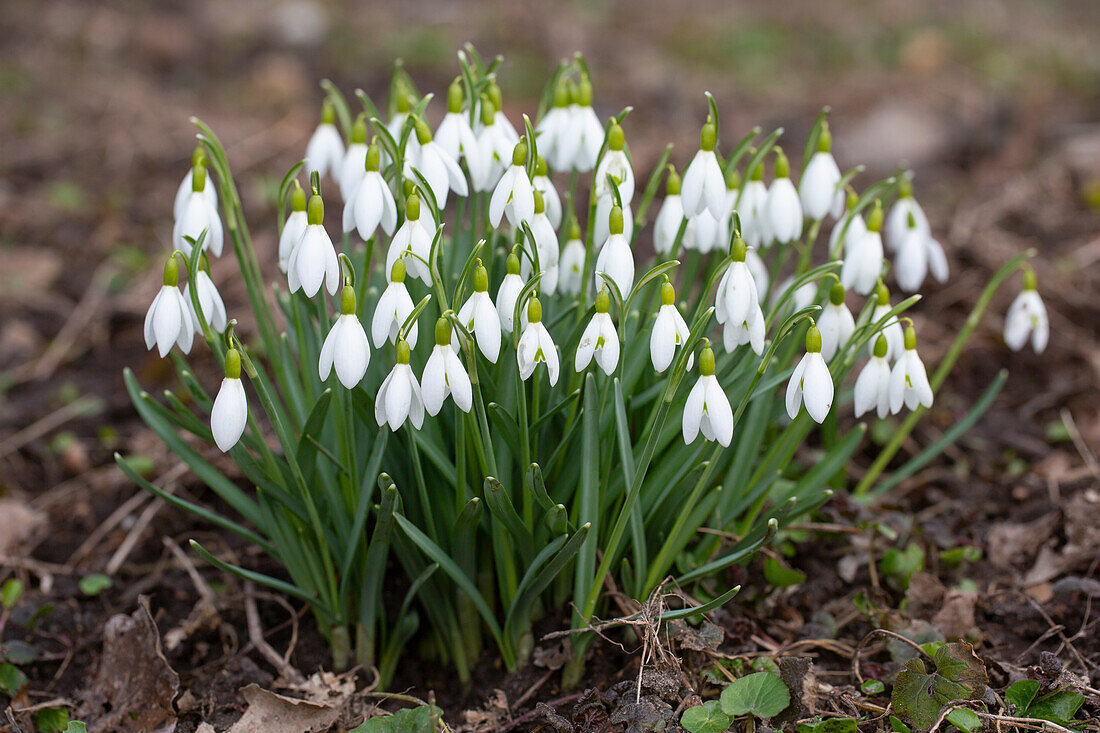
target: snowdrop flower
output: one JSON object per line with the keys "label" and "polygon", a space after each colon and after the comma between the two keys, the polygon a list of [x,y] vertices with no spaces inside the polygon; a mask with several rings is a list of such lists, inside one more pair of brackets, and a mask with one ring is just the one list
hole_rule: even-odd
{"label": "snowdrop flower", "polygon": [[602,273],[615,283],[624,299],[628,297],[634,282],[635,266],[629,241],[623,233],[623,210],[616,206],[611,209],[609,217],[609,236],[596,261],[595,268],[597,276]]}
{"label": "snowdrop flower", "polygon": [[768,191],[765,209],[769,230],[776,241],[782,245],[798,240],[802,233],[803,221],[802,206],[795,188],[789,177],[789,162],[782,150],[776,147],[775,179]]}
{"label": "snowdrop flower", "polygon": [[[223,301],[207,270],[207,264],[204,257],[195,281],[197,297],[201,311],[211,329],[220,333],[224,331],[227,325],[227,316]],[[202,333],[201,325],[190,296],[190,282],[183,287],[183,298],[187,305],[195,333]]]}
{"label": "snowdrop flower", "polygon": [[733,433],[733,413],[728,399],[715,374],[715,361],[714,354],[705,338],[704,345],[700,355],[699,366],[700,377],[688,395],[683,411],[682,432],[685,443],[691,445],[701,431],[706,441],[716,441],[724,447],[729,447]]}
{"label": "snowdrop flower", "polygon": [[718,322],[723,325],[723,343],[726,350],[732,353],[738,346],[748,343],[757,355],[763,352],[766,326],[755,281],[747,264],[748,249],[743,239],[737,238],[734,242],[732,255],[734,260],[724,274],[716,293],[715,315]]}
{"label": "snowdrop flower", "polygon": [[368,147],[366,143],[366,124],[362,114],[356,120],[352,128],[351,141],[343,157],[339,170],[338,180],[340,192],[345,205],[351,201],[360,181],[365,173],[365,163]]}
{"label": "snowdrop flower", "polygon": [[622,128],[616,123],[612,123],[607,134],[607,149],[597,166],[593,183],[597,198],[611,194],[609,178],[613,180],[623,205],[628,205],[632,200],[635,190],[635,178],[630,161],[624,150],[625,140]]}
{"label": "snowdrop flower", "polygon": [[522,222],[530,223],[534,215],[534,188],[525,168],[528,151],[527,146],[523,141],[515,145],[512,155],[512,164],[504,173],[497,184],[490,202],[490,221],[494,227],[498,227],[505,212],[513,226],[519,227]]}
{"label": "snowdrop flower", "polygon": [[890,407],[892,412],[897,413],[903,404],[911,411],[922,405],[927,408],[932,406],[933,395],[924,366],[916,350],[916,342],[915,331],[912,325],[908,325],[904,334],[904,351],[894,364],[890,377]]}
{"label": "snowdrop flower", "polygon": [[572,167],[577,154],[578,137],[573,130],[573,117],[570,110],[570,94],[565,81],[560,79],[554,90],[552,106],[539,121],[536,130],[539,152],[544,156],[554,170],[559,172],[567,171]]}
{"label": "snowdrop flower", "polygon": [[666,195],[655,221],[653,235],[655,251],[660,255],[667,255],[671,252],[681,225],[685,217],[681,197],[681,179],[674,169],[670,166],[668,178],[666,184]]}
{"label": "snowdrop flower", "polygon": [[418,195],[412,192],[406,200],[405,221],[393,236],[388,250],[386,264],[387,272],[392,271],[394,264],[402,258],[409,274],[420,279],[427,285],[431,286],[431,276],[428,263],[430,257],[433,236],[424,226],[421,216],[421,203]]}
{"label": "snowdrop flower", "polygon": [[471,126],[469,114],[463,112],[464,93],[460,78],[456,79],[448,89],[447,112],[437,129],[433,139],[454,161],[478,155],[477,138]]}
{"label": "snowdrop flower", "polygon": [[315,171],[320,176],[331,175],[335,177],[339,175],[344,158],[345,152],[343,140],[335,125],[335,111],[330,100],[326,99],[322,108],[322,120],[311,137],[307,145],[305,158],[307,171],[311,174]]}
{"label": "snowdrop flower", "polygon": [[224,365],[224,377],[211,410],[211,432],[217,447],[224,453],[233,448],[242,436],[247,422],[248,412],[247,400],[240,377],[241,369],[241,356],[235,348],[229,348],[226,353]]}
{"label": "snowdrop flower", "polygon": [[477,134],[476,149],[466,151],[466,158],[474,190],[478,192],[492,191],[503,173],[505,163],[513,152],[514,146],[497,126],[493,124],[495,117],[495,108],[487,96],[483,94],[480,104],[480,113],[481,131]]}
{"label": "snowdrop flower", "polygon": [[[396,259],[390,270],[390,281],[377,302],[372,319],[371,334],[375,348],[380,348],[387,340],[396,344],[401,327],[415,308],[405,285],[406,267],[403,259]],[[415,347],[418,335],[418,325],[414,320],[407,335],[409,345]]]}
{"label": "snowdrop flower", "polygon": [[532,183],[535,190],[541,193],[544,199],[547,217],[552,225],[556,230],[560,225],[562,220],[562,207],[560,197],[549,176],[549,170],[545,159],[540,154],[537,159],[535,173]]}
{"label": "snowdrop flower", "polygon": [[829,302],[824,308],[818,320],[818,327],[821,334],[822,343],[821,354],[826,361],[831,361],[841,347],[848,343],[855,330],[855,324],[853,315],[845,304],[845,292],[843,286],[837,281],[830,290],[829,297]]}
{"label": "snowdrop flower", "polygon": [[[611,210],[615,205],[613,196],[609,194],[597,199],[593,231],[593,240],[596,250],[602,249],[610,235],[609,220]],[[626,204],[622,207],[624,227],[623,234],[628,241],[632,240],[634,227],[633,217],[630,205]]]}
{"label": "snowdrop flower", "polygon": [[561,294],[574,296],[580,293],[583,283],[584,269],[586,258],[586,249],[581,237],[579,225],[574,217],[570,223],[569,238],[562,249],[558,265],[559,271],[558,289]]}
{"label": "snowdrop flower", "polygon": [[465,176],[455,159],[433,140],[431,132],[424,120],[417,119],[415,129],[416,136],[419,143],[419,149],[416,161],[411,165],[420,172],[427,181],[436,200],[438,208],[442,210],[446,205],[448,194],[453,190],[457,196],[465,196],[469,193]]}
{"label": "snowdrop flower", "polygon": [[479,259],[474,270],[473,281],[473,292],[459,310],[458,319],[471,332],[480,351],[490,362],[496,363],[501,343],[501,321],[500,316],[488,292],[488,272]]}
{"label": "snowdrop flower", "polygon": [[604,140],[605,132],[598,116],[591,106],[593,92],[591,82],[585,75],[571,93],[572,101],[569,108],[570,120],[570,137],[575,141],[574,154],[571,167],[581,173],[591,171],[595,165]]}
{"label": "snowdrop flower", "polygon": [[334,366],[340,382],[347,389],[351,389],[363,379],[370,360],[370,351],[367,336],[358,317],[355,290],[350,284],[345,284],[341,292],[341,313],[327,335],[320,352],[318,368],[321,381],[327,380]]}
{"label": "snowdrop flower", "polygon": [[520,276],[520,261],[515,246],[506,261],[506,274],[499,287],[496,298],[496,305],[502,329],[508,333],[512,333],[514,326],[515,307],[519,295],[524,285],[524,281]]}
{"label": "snowdrop flower", "polygon": [[942,246],[926,231],[917,226],[915,217],[910,213],[905,232],[896,247],[895,275],[900,288],[907,292],[915,292],[920,288],[929,269],[936,281],[945,282],[948,276],[948,264]]}
{"label": "snowdrop flower", "polygon": [[520,142],[520,137],[515,128],[504,113],[503,108],[501,90],[495,80],[491,76],[486,87],[486,94],[492,102],[494,112],[491,124],[496,127],[501,138],[507,142],[509,148],[513,147]]}
{"label": "snowdrop flower", "polygon": [[705,209],[689,219],[688,227],[691,233],[689,238],[685,232],[685,248],[694,249],[704,254],[722,246],[728,235],[728,228],[724,218],[716,219],[709,210]]}
{"label": "snowdrop flower", "polygon": [[806,218],[813,221],[819,221],[830,215],[837,219],[843,211],[845,203],[844,193],[839,187],[841,173],[831,153],[831,135],[827,122],[823,122],[817,144],[816,152],[812,155],[801,177],[798,189],[798,194],[802,204],[802,210]]}
{"label": "snowdrop flower", "polygon": [[[415,98],[403,83],[398,85],[394,102],[394,113],[385,127],[396,142],[400,146],[406,125],[409,120]],[[419,142],[415,134],[411,134],[406,137],[404,149],[402,155],[406,177],[410,177],[408,173],[411,162],[418,160],[419,150]]]}
{"label": "snowdrop flower", "polygon": [[806,353],[796,367],[787,386],[786,399],[786,407],[788,415],[792,420],[796,418],[803,403],[814,422],[822,423],[830,411],[834,394],[833,381],[827,365],[821,353],[822,337],[817,325],[811,325],[806,335]]}
{"label": "snowdrop flower", "polygon": [[923,209],[913,196],[911,179],[904,177],[899,185],[899,198],[891,208],[885,224],[885,235],[886,244],[890,251],[895,251],[900,247],[909,227],[910,215],[914,219],[916,228],[927,236],[931,236],[930,225]]}
{"label": "snowdrop flower", "polygon": [[608,376],[612,374],[618,362],[620,349],[619,338],[613,322],[609,314],[610,299],[606,288],[601,288],[595,299],[595,314],[582,333],[575,356],[575,371],[580,372],[587,368],[593,359]]}
{"label": "snowdrop flower", "polygon": [[544,363],[547,368],[550,386],[554,386],[558,380],[559,370],[559,360],[555,343],[545,326],[541,323],[542,313],[541,304],[537,297],[532,297],[527,306],[527,325],[524,329],[517,344],[517,362],[521,379],[525,381],[530,378],[538,363]]}
{"label": "snowdrop flower", "polygon": [[883,247],[880,231],[882,224],[882,214],[881,203],[876,200],[875,207],[866,222],[866,231],[857,240],[851,226],[845,237],[844,257],[841,273],[841,282],[846,290],[853,289],[862,295],[871,293],[882,272],[883,260]]}
{"label": "snowdrop flower", "polygon": [[[544,201],[542,194],[536,190],[534,194],[534,215],[530,223],[531,232],[533,236],[535,248],[542,277],[540,281],[540,291],[545,294],[551,294],[558,288],[559,270],[559,246],[556,233],[546,213]],[[525,259],[523,263],[525,268],[521,273],[525,280],[529,277],[531,265],[529,260]]]}
{"label": "snowdrop flower", "polygon": [[190,252],[192,246],[187,238],[197,241],[204,231],[203,250],[211,252],[214,256],[220,256],[223,248],[223,230],[216,206],[212,206],[209,197],[205,192],[207,185],[206,167],[203,163],[192,168],[192,191],[185,201],[182,210],[182,214],[175,221],[173,231],[173,246],[183,252]]}
{"label": "snowdrop flower", "polygon": [[762,178],[763,174],[762,165],[756,165],[750,176],[750,180],[743,185],[736,209],[740,219],[742,236],[750,247],[758,249],[769,246],[773,239],[766,211],[768,196],[768,189]]}
{"label": "snowdrop flower", "polygon": [[891,368],[886,357],[888,346],[885,337],[880,334],[875,341],[873,354],[858,376],[854,389],[854,413],[857,418],[874,407],[880,420],[890,413],[890,386]]}
{"label": "snowdrop flower", "polygon": [[386,181],[379,171],[381,156],[378,146],[372,143],[368,148],[363,162],[364,170],[363,175],[358,181],[351,198],[345,204],[343,214],[343,229],[346,234],[355,229],[364,242],[372,238],[380,224],[387,234],[392,234],[396,226],[397,214],[395,200]]}
{"label": "snowdrop flower", "polygon": [[1014,352],[1022,349],[1028,341],[1029,334],[1033,351],[1038,354],[1044,352],[1049,339],[1049,323],[1046,309],[1042,300],[1037,291],[1037,279],[1033,270],[1028,268],[1024,270],[1024,288],[1009,307],[1005,320],[1004,337],[1006,343]]}
{"label": "snowdrop flower", "polygon": [[[194,168],[201,164],[205,165],[205,152],[200,144],[193,152],[191,166],[177,189],[173,207],[173,215],[174,221],[182,218],[185,206],[193,190],[193,182]],[[218,198],[212,181],[208,180],[203,189],[203,193],[211,208],[216,211],[218,206]]]}
{"label": "snowdrop flower", "polygon": [[[886,357],[890,362],[901,356],[904,339],[902,328],[897,317],[893,316],[886,323],[881,332],[887,341],[888,349]],[[892,308],[889,301],[890,297],[889,291],[880,279],[875,291],[876,304],[869,323],[874,324],[886,317]],[[873,353],[874,345],[868,348],[869,353]]]}
{"label": "snowdrop flower", "polygon": [[[844,256],[851,248],[858,247],[867,231],[867,226],[862,214],[853,212],[848,216],[839,216],[830,233],[829,244],[829,252],[831,257],[836,258]],[[852,190],[847,197],[847,210],[852,212],[858,199]]]}
{"label": "snowdrop flower", "polygon": [[409,364],[410,358],[410,346],[403,340],[398,340],[396,346],[396,363],[383,382],[375,398],[375,418],[379,427],[389,424],[391,431],[396,432],[408,419],[417,430],[423,425],[425,407],[420,386]]}
{"label": "snowdrop flower", "polygon": [[718,220],[727,213],[725,202],[725,180],[715,150],[717,139],[717,130],[710,118],[703,127],[700,136],[700,148],[685,171],[682,182],[681,193],[682,204],[685,214],[690,217],[707,210]]}
{"label": "snowdrop flower", "polygon": [[308,222],[308,217],[306,209],[306,196],[304,191],[295,180],[295,185],[291,198],[291,212],[286,219],[280,236],[278,254],[279,267],[285,275],[288,271],[290,256],[307,228]]}
{"label": "snowdrop flower", "polygon": [[[689,335],[689,327],[675,305],[675,290],[667,276],[661,288],[661,304],[653,324],[650,340],[650,355],[655,372],[663,373],[671,364],[675,354],[676,347],[684,345]],[[695,357],[691,354],[686,368],[691,369]]]}
{"label": "snowdrop flower", "polygon": [[452,396],[456,407],[465,412],[470,412],[472,405],[472,387],[470,378],[461,360],[452,347],[452,327],[447,318],[439,318],[435,330],[435,345],[422,373],[422,391],[424,407],[431,416],[437,415],[447,397]]}
{"label": "snowdrop flower", "polygon": [[309,198],[307,213],[307,226],[298,243],[293,249],[288,262],[288,284],[291,293],[300,289],[310,298],[314,297],[324,282],[330,295],[335,295],[340,285],[340,266],[332,241],[323,225],[324,211],[323,201],[318,193]]}
{"label": "snowdrop flower", "polygon": [[144,335],[147,348],[151,350],[156,346],[161,357],[165,357],[174,344],[178,344],[183,353],[189,353],[194,335],[194,324],[186,302],[178,287],[179,266],[174,252],[169,258],[164,267],[163,285],[148,309],[144,324]]}

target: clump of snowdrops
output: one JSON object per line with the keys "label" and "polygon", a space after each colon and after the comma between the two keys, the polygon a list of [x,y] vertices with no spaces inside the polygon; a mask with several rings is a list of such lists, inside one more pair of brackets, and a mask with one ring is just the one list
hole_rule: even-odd
{"label": "clump of snowdrops", "polygon": [[[579,631],[614,613],[608,590],[639,601],[674,588],[682,603],[667,616],[699,614],[732,598],[723,573],[849,483],[845,466],[862,441],[866,420],[907,414],[853,491],[862,497],[881,494],[926,463],[979,417],[1005,380],[1003,374],[941,440],[889,474],[887,466],[944,379],[1000,282],[1023,268],[1026,286],[1006,319],[1005,341],[1013,348],[1047,343],[1046,316],[1024,253],[996,274],[944,360],[929,379],[909,312],[925,279],[946,280],[949,262],[916,198],[908,171],[862,186],[859,166],[842,173],[831,152],[831,134],[823,112],[798,155],[779,147],[783,130],[727,137],[714,98],[700,104],[700,148],[673,157],[670,144],[651,171],[636,171],[628,144],[629,108],[603,120],[595,113],[592,80],[581,56],[558,66],[533,117],[507,117],[496,79],[499,59],[487,64],[468,46],[440,110],[397,65],[385,114],[360,90],[351,104],[327,81],[320,126],[277,190],[278,259],[256,257],[227,152],[209,127],[197,120],[199,144],[175,202],[172,252],[144,326],[147,345],[175,362],[180,386],[157,401],[125,373],[134,404],[148,425],[237,516],[226,516],[162,491],[119,462],[145,488],[258,546],[285,568],[285,580],[229,564],[193,541],[194,550],[216,566],[309,603],[340,668],[354,660],[388,681],[407,642],[419,632],[424,652],[452,665],[464,681],[487,644],[511,670],[525,663],[533,647],[532,622],[561,611]],[[237,258],[251,308],[237,331],[208,272],[227,242]],[[186,360],[197,334],[225,369],[221,386],[201,383]],[[577,681],[593,632],[575,633],[567,681]],[[213,443],[236,462],[239,480],[216,469],[199,443]]]}

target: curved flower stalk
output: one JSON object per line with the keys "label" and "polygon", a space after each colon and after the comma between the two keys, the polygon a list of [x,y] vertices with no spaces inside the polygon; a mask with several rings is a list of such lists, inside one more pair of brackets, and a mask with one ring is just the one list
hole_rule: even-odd
{"label": "curved flower stalk", "polygon": [[[471,333],[478,348],[488,361],[495,364],[499,355],[502,327],[499,314],[488,292],[489,279],[487,271],[479,258],[477,259],[473,277],[473,292],[458,312],[458,319]],[[455,350],[458,351],[458,344],[454,343]]]}
{"label": "curved flower stalk", "polygon": [[406,220],[393,235],[386,258],[386,272],[392,272],[394,265],[399,259],[403,261],[408,273],[418,278],[428,285],[432,282],[428,265],[433,235],[425,228],[422,216],[420,197],[414,192],[407,197],[405,210]]}
{"label": "curved flower stalk", "polygon": [[812,221],[821,221],[827,216],[838,218],[842,214],[845,204],[845,196],[839,185],[842,177],[838,166],[831,152],[831,143],[832,139],[827,122],[823,122],[818,139],[816,152],[812,155],[803,172],[798,189],[804,217]]}
{"label": "curved flower stalk", "polygon": [[709,343],[705,339],[699,360],[699,378],[688,395],[683,411],[682,430],[684,442],[691,445],[701,431],[706,441],[715,441],[724,447],[728,447],[732,441],[734,427],[733,414],[730,403],[715,374],[715,360],[713,350],[709,347]]}
{"label": "curved flower stalk", "polygon": [[243,434],[248,418],[248,406],[247,399],[241,379],[241,359],[238,351],[234,348],[229,348],[225,354],[224,377],[211,409],[211,432],[216,445],[223,453],[227,452],[237,444]]}
{"label": "curved flower stalk", "polygon": [[386,234],[392,234],[396,226],[397,218],[396,203],[388,185],[379,170],[382,155],[377,145],[372,143],[368,148],[363,160],[364,174],[359,178],[351,197],[345,204],[343,214],[343,229],[346,234],[355,230],[363,241],[367,241],[374,237],[379,225]]}
{"label": "curved flower stalk", "polygon": [[776,146],[775,179],[768,191],[765,207],[768,229],[776,242],[786,244],[797,240],[802,235],[803,221],[802,205],[795,188],[789,177],[789,162],[782,150]]}
{"label": "curved flower stalk", "polygon": [[[661,288],[661,301],[659,310],[653,324],[650,340],[650,356],[654,370],[659,373],[665,372],[672,363],[677,347],[683,347],[689,336],[689,327],[675,305],[676,295],[674,287],[666,276]],[[694,354],[690,354],[686,369],[691,370],[694,362]]]}
{"label": "curved flower stalk", "polygon": [[212,205],[210,196],[205,193],[207,185],[207,177],[205,164],[201,163],[192,168],[192,191],[183,204],[181,215],[175,221],[173,231],[173,246],[180,251],[190,251],[190,244],[187,240],[197,241],[206,232],[203,248],[216,256],[221,256],[223,245],[223,229],[216,205]]}
{"label": "curved flower stalk", "polygon": [[340,382],[347,389],[352,389],[362,381],[370,361],[370,351],[367,336],[358,317],[355,290],[350,284],[345,284],[341,292],[340,304],[341,314],[336,320],[322,346],[319,357],[318,372],[322,382],[327,380],[334,366]]}
{"label": "curved flower stalk", "polygon": [[[414,305],[405,284],[406,270],[404,259],[397,259],[390,269],[390,281],[376,304],[372,320],[371,332],[375,348],[380,348],[388,340],[396,345],[401,327],[413,311]],[[418,324],[414,321],[405,337],[412,348],[416,346],[418,335]]]}
{"label": "curved flower stalk", "polygon": [[825,420],[832,406],[834,391],[833,380],[821,351],[822,345],[821,333],[815,325],[811,325],[806,337],[806,353],[796,367],[788,383],[786,394],[786,407],[788,415],[792,420],[797,416],[802,403],[814,421],[820,424]]}
{"label": "curved flower stalk", "polygon": [[700,132],[700,148],[684,173],[681,189],[681,198],[684,211],[687,216],[694,216],[707,209],[715,219],[720,219],[726,214],[725,195],[725,181],[715,150],[717,139],[717,130],[713,121],[709,119]]}
{"label": "curved flower stalk", "polygon": [[575,371],[583,372],[594,359],[603,371],[610,376],[614,371],[618,363],[620,350],[619,337],[609,313],[610,299],[606,288],[602,288],[597,295],[595,301],[595,314],[581,335],[575,355]]}
{"label": "curved flower stalk", "polygon": [[556,346],[550,334],[541,321],[542,317],[541,303],[537,297],[532,297],[527,306],[527,323],[517,345],[517,362],[521,379],[525,381],[531,377],[540,362],[546,365],[550,385],[554,386],[557,382],[559,373],[559,359]]}
{"label": "curved flower stalk", "polygon": [[915,410],[918,406],[931,407],[933,402],[933,395],[924,366],[916,350],[915,330],[911,324],[906,327],[904,335],[904,350],[895,363],[891,372],[889,386],[891,411],[897,413],[903,405],[910,410]]}
{"label": "curved flower stalk", "polygon": [[425,407],[420,386],[410,366],[410,346],[402,339],[398,339],[396,346],[395,365],[383,382],[375,399],[375,418],[379,428],[387,424],[394,433],[408,420],[414,428],[420,429],[423,424]]}
{"label": "curved flower stalk", "polygon": [[423,396],[424,407],[431,416],[437,415],[447,397],[452,397],[456,407],[464,412],[470,412],[473,398],[471,380],[456,351],[452,347],[452,327],[447,318],[440,317],[435,328],[435,345],[423,371],[421,391]]}
{"label": "curved flower stalk", "polygon": [[164,268],[163,284],[148,309],[144,323],[144,335],[147,348],[151,350],[156,347],[161,358],[165,357],[173,345],[178,345],[181,351],[186,354],[190,351],[194,335],[194,324],[189,307],[178,287],[178,278],[179,266],[174,252],[166,262]]}
{"label": "curved flower stalk", "polygon": [[[593,242],[597,250],[601,250],[606,243],[611,234],[609,224],[611,211],[616,206],[614,197],[609,194],[597,199],[595,210],[595,223],[593,229]],[[623,214],[623,235],[628,242],[633,239],[634,226],[633,215],[629,204],[624,204],[622,208]]]}
{"label": "curved flower stalk", "polygon": [[310,299],[316,294],[324,283],[330,295],[335,296],[340,286],[340,266],[332,241],[323,225],[324,213],[323,201],[318,193],[309,198],[307,213],[307,225],[300,240],[291,253],[288,263],[288,283],[290,292],[297,292],[300,288]]}
{"label": "curved flower stalk", "polygon": [[635,265],[630,244],[623,231],[623,210],[615,205],[609,215],[609,238],[601,250],[595,264],[595,271],[597,278],[602,274],[612,280],[624,296],[630,293],[634,283]]}
{"label": "curved flower stalk", "polygon": [[1046,348],[1049,338],[1049,323],[1046,309],[1037,290],[1037,279],[1034,272],[1030,267],[1024,270],[1024,288],[1011,304],[1005,317],[1004,336],[1005,343],[1014,351],[1019,351],[1030,341],[1032,348],[1036,354],[1041,354]]}
{"label": "curved flower stalk", "polygon": [[[850,221],[844,216],[839,216],[830,233],[829,244],[829,252],[832,257],[846,257],[851,248],[858,247],[867,231],[866,223],[861,213],[852,213]],[[857,198],[853,190],[847,197],[846,211],[854,211],[857,202]]]}
{"label": "curved flower stalk", "polygon": [[307,170],[311,173],[316,173],[322,178],[327,175],[338,176],[344,160],[345,152],[343,141],[335,125],[335,110],[331,101],[326,99],[323,105],[321,122],[315,130],[307,144],[305,157]]}

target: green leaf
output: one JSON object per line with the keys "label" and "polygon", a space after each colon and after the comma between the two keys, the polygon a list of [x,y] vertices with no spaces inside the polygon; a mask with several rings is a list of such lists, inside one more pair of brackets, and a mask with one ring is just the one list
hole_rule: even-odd
{"label": "green leaf", "polygon": [[10,697],[14,697],[27,682],[27,678],[19,668],[9,663],[0,663],[0,692],[2,692]]}
{"label": "green leaf", "polygon": [[883,693],[885,690],[885,686],[883,682],[875,679],[870,679],[863,682],[861,686],[861,691],[867,695],[875,695]]}
{"label": "green leaf", "polygon": [[23,592],[24,586],[22,582],[16,578],[11,578],[5,582],[0,590],[0,605],[9,610],[17,603]]}
{"label": "green leaf", "polygon": [[765,578],[769,584],[777,588],[781,588],[796,585],[802,582],[806,579],[806,574],[796,569],[790,568],[782,564],[774,558],[769,556],[765,558],[763,566]]}
{"label": "green leaf", "polygon": [[367,720],[359,726],[349,731],[349,733],[425,733],[438,730],[443,711],[435,706],[424,705],[414,708],[403,709],[388,717],[375,717]]}
{"label": "green leaf", "polygon": [[1018,681],[1008,688],[1004,695],[1004,700],[1013,706],[1017,714],[1021,714],[1028,709],[1035,697],[1040,687],[1040,683],[1036,680],[1027,679]]}
{"label": "green leaf", "polygon": [[947,714],[946,720],[960,730],[966,733],[973,733],[982,729],[982,720],[974,711],[967,708],[956,708]]}
{"label": "green leaf", "polygon": [[890,548],[885,551],[880,562],[882,573],[890,579],[902,590],[908,587],[910,578],[916,573],[924,570],[924,551],[917,543],[910,543],[904,551],[894,548]]}
{"label": "green leaf", "polygon": [[852,718],[830,718],[819,723],[815,728],[814,733],[857,733],[858,729],[858,721]]}
{"label": "green leaf", "polygon": [[790,693],[787,687],[779,677],[766,672],[758,672],[735,680],[722,692],[720,700],[722,711],[731,716],[751,715],[764,719],[771,718],[783,711],[790,703]]}
{"label": "green leaf", "polygon": [[1046,720],[1064,725],[1072,720],[1083,703],[1085,698],[1080,694],[1072,691],[1065,690],[1052,693],[1035,700],[1027,709],[1028,717]]}
{"label": "green leaf", "polygon": [[911,733],[911,728],[895,716],[890,715],[889,718],[892,733]]}
{"label": "green leaf", "polygon": [[33,714],[33,720],[36,728],[42,733],[65,733],[69,728],[70,723],[68,709],[60,707],[51,707],[38,710]]}
{"label": "green leaf", "polygon": [[2,648],[4,658],[13,664],[22,665],[33,662],[39,658],[39,650],[25,641],[17,640],[10,640],[3,643]]}
{"label": "green leaf", "polygon": [[720,733],[728,728],[732,722],[732,717],[723,712],[718,701],[712,700],[699,705],[686,709],[682,715],[680,723],[683,728],[690,733]]}
{"label": "green leaf", "polygon": [[95,573],[84,577],[79,583],[79,587],[82,593],[89,596],[94,596],[98,595],[103,591],[111,587],[112,581],[110,577],[99,573]]}
{"label": "green leaf", "polygon": [[901,716],[915,724],[919,728],[927,730],[934,724],[942,707],[941,701],[937,699],[934,676],[927,673],[923,661],[918,658],[909,661],[898,675],[894,683],[891,699],[892,706]]}

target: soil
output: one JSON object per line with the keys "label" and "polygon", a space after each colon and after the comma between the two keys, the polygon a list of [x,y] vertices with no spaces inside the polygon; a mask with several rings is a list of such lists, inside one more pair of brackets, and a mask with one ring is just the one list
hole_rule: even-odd
{"label": "soil", "polygon": [[[645,730],[716,689],[707,677],[724,657],[812,657],[815,712],[875,717],[887,698],[859,692],[854,656],[866,677],[890,679],[901,657],[871,629],[964,638],[974,645],[996,690],[1025,677],[1056,685],[1076,674],[1087,699],[1078,718],[1100,730],[1100,472],[1100,303],[1100,10],[1093,1],[1059,2],[842,4],[690,1],[672,15],[662,3],[453,5],[431,0],[398,4],[297,2],[85,3],[78,0],[10,0],[0,20],[0,163],[0,581],[18,577],[28,591],[0,624],[3,642],[26,641],[35,658],[21,666],[29,681],[14,700],[0,695],[0,729],[31,730],[34,706],[67,706],[102,726],[130,695],[104,666],[112,633],[132,646],[152,689],[163,688],[178,731],[230,727],[248,708],[247,685],[278,690],[280,671],[250,639],[244,588],[180,550],[190,537],[261,572],[279,572],[247,547],[142,494],[113,466],[113,451],[148,457],[152,474],[193,502],[214,502],[141,424],[126,396],[120,372],[130,365],[145,385],[167,385],[168,369],[144,349],[140,326],[171,231],[170,203],[193,144],[192,113],[209,122],[227,144],[263,258],[275,250],[265,189],[300,153],[315,122],[320,77],[383,98],[391,58],[402,55],[421,88],[442,90],[456,72],[452,54],[466,39],[507,57],[502,81],[510,115],[530,110],[553,62],[579,48],[586,52],[603,113],[635,105],[627,131],[638,168],[645,171],[667,141],[675,142],[681,168],[694,141],[705,88],[720,99],[724,131],[782,125],[799,141],[821,105],[830,104],[838,158],[868,160],[868,175],[887,174],[901,158],[917,171],[916,188],[952,263],[949,283],[929,288],[915,316],[926,363],[937,364],[992,271],[1029,246],[1051,320],[1052,340],[1045,354],[1009,353],[999,335],[1016,283],[999,292],[932,409],[896,460],[913,455],[960,418],[1001,368],[1012,370],[1008,384],[982,421],[947,452],[870,509],[839,496],[771,553],[807,578],[789,589],[768,586],[760,558],[727,578],[746,589],[714,617],[719,643],[667,632],[636,696],[643,646],[635,632],[614,631],[595,648],[581,688],[561,691],[553,653],[559,638],[539,641],[541,665],[508,676],[488,652],[465,689],[440,665],[410,656],[393,688],[440,706],[452,730]],[[254,596],[263,639],[306,679],[329,665],[325,644],[302,605],[261,593]],[[369,674],[360,671],[332,729],[405,704],[371,695]],[[925,566],[904,585],[883,560],[914,542]],[[111,587],[93,595],[80,582],[95,572],[110,576]],[[874,436],[849,472],[857,478],[874,457]],[[551,615],[537,631],[549,635],[563,625]],[[325,676],[319,684],[330,693],[343,683]],[[244,293],[228,290],[227,303],[244,304]],[[959,561],[961,546],[981,550]]]}

